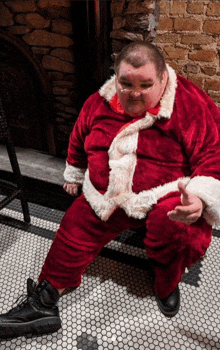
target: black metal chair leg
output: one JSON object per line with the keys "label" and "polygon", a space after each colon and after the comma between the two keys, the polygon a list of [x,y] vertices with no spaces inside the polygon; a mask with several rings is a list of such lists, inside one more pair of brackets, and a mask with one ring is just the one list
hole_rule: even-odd
{"label": "black metal chair leg", "polygon": [[30,223],[31,219],[30,218],[29,209],[27,201],[23,192],[22,192],[21,196],[20,194],[21,203],[24,219],[24,220],[26,223]]}
{"label": "black metal chair leg", "polygon": [[15,179],[15,183],[10,182],[6,181],[0,180],[0,184],[10,190],[11,193],[4,199],[0,203],[0,210],[16,198],[20,199],[25,223],[30,223],[30,217],[28,205],[24,189],[23,182],[14,146],[12,138],[8,128],[6,117],[3,110],[1,100],[0,98],[0,138],[4,140],[7,150],[9,158]]}

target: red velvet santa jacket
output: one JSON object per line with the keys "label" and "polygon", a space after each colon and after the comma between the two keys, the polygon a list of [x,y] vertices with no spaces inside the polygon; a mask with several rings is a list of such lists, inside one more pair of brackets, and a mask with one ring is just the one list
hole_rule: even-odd
{"label": "red velvet santa jacket", "polygon": [[81,111],[70,137],[66,167],[64,177],[67,182],[83,183],[83,191],[87,200],[98,216],[103,220],[107,220],[117,206],[123,208],[128,215],[140,219],[145,217],[147,213],[158,200],[169,192],[177,191],[177,184],[180,179],[187,185],[187,189],[202,199],[207,205],[203,215],[210,224],[219,224],[220,218],[220,112],[209,96],[191,82],[176,74],[168,65],[169,81],[160,104],[159,112],[155,115],[147,111],[144,117],[137,119],[133,119],[118,109],[116,111],[112,102],[116,93],[115,86],[115,76],[106,82],[100,90],[88,98]]}

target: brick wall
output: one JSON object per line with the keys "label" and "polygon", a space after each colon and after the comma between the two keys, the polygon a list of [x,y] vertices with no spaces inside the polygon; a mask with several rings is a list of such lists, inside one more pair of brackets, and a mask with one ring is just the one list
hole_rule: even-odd
{"label": "brick wall", "polygon": [[112,0],[111,5],[111,9],[113,21],[113,29],[111,33],[113,54],[113,59],[116,53],[121,50],[123,46],[132,41],[139,40],[153,41],[156,36],[156,32],[158,25],[160,9],[159,10],[158,0]]}
{"label": "brick wall", "polygon": [[15,0],[11,1],[5,0],[0,1],[0,28],[11,35],[18,38],[24,42],[27,48],[31,50],[35,57],[39,65],[43,67],[49,79],[53,95],[54,121],[57,129],[55,142],[61,145],[61,152],[66,146],[72,126],[78,115],[78,111],[75,107],[77,104],[78,97],[74,88],[76,83],[72,33],[73,33],[72,23],[70,9],[71,0]]}
{"label": "brick wall", "polygon": [[219,57],[220,47],[220,1],[216,0],[211,0],[207,1],[201,0],[197,0],[193,1],[189,0],[182,1],[178,0],[160,0],[160,16],[159,25],[154,43],[158,44],[164,53],[167,61],[177,72],[194,82],[208,93],[220,108],[220,61]]}

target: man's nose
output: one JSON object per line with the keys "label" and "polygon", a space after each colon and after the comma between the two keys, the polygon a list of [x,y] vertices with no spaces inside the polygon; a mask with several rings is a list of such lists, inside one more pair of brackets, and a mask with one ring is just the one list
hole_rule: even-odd
{"label": "man's nose", "polygon": [[139,97],[141,93],[142,92],[138,89],[132,89],[131,91],[131,95],[134,97]]}

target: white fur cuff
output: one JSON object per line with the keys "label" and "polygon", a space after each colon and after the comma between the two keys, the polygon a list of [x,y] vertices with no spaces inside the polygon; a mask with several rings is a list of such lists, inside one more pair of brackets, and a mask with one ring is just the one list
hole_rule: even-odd
{"label": "white fur cuff", "polygon": [[70,165],[66,162],[66,167],[63,175],[65,180],[66,181],[70,183],[75,183],[82,184],[84,180],[84,174],[86,170],[87,169],[83,169],[75,167]]}
{"label": "white fur cuff", "polygon": [[187,186],[187,190],[189,191],[200,198],[207,206],[203,212],[203,216],[210,225],[216,224],[219,225],[220,223],[220,181],[212,177],[202,176],[197,176],[193,178],[192,178]]}

